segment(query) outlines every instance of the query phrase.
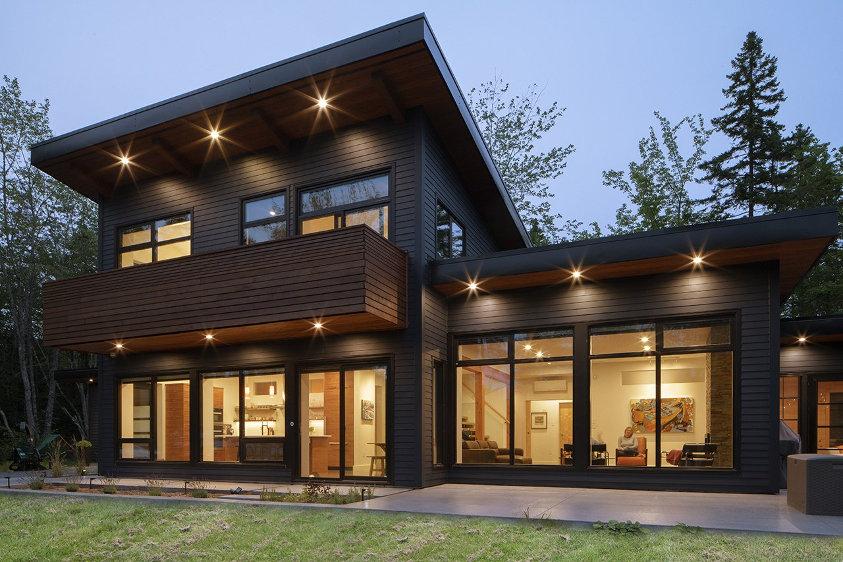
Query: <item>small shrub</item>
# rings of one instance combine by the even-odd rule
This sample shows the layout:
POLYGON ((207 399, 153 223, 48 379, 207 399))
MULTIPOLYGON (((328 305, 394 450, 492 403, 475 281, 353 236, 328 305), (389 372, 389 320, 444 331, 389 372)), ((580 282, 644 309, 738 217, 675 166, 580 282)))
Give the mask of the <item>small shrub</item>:
POLYGON ((302 494, 307 498, 309 502, 315 503, 320 499, 327 497, 331 494, 331 486, 311 480, 304 484, 302 494))
POLYGON ((29 489, 34 490, 43 490, 45 483, 44 477, 39 474, 34 474, 26 477, 26 484, 29 489))
POLYGON ((680 522, 673 527, 680 532, 691 533, 698 533, 703 531, 702 527, 688 525, 680 522))
POLYGON ((643 533, 643 529, 640 523, 631 521, 621 522, 611 520, 608 522, 599 521, 593 524, 593 529, 600 531, 605 531, 618 534, 638 534, 643 533))
POLYGON ((119 479, 114 477, 101 477, 100 480, 102 484, 102 493, 107 494, 115 494, 117 491, 117 486, 119 482, 119 479))
POLYGON ((92 447, 92 443, 88 440, 84 439, 78 440, 74 439, 73 446, 76 456, 76 466, 77 474, 81 476, 85 474, 87 470, 87 450, 92 447))
POLYGON ((62 476, 64 471, 64 449, 62 440, 58 439, 49 447, 48 458, 49 466, 51 473, 51 477, 58 478, 62 476))
POLYGON ((67 492, 76 492, 80 490, 82 477, 78 475, 68 476, 65 482, 64 487, 67 492))
POLYGON ((146 479, 145 481, 147 488, 147 494, 151 496, 163 496, 163 489, 166 484, 166 481, 158 479, 150 478, 152 479, 146 479))
POLYGON ((208 498, 210 495, 208 488, 210 483, 200 480, 188 482, 186 487, 190 496, 194 498, 208 498))

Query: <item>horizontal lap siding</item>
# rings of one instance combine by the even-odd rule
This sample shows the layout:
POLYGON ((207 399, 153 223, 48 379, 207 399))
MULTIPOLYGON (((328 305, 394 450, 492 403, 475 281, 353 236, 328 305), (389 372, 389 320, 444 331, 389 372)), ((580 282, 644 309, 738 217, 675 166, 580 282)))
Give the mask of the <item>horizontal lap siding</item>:
MULTIPOLYGON (((241 199, 288 188, 288 207, 296 208, 297 189, 335 181, 351 176, 382 170, 392 171, 393 187, 390 221, 390 241, 406 252, 410 263, 374 265, 365 272, 379 277, 394 275, 401 266, 407 267, 406 330, 341 336, 326 339, 240 345, 200 351, 130 355, 118 362, 108 359, 103 364, 100 378, 99 406, 100 416, 98 452, 105 472, 186 475, 234 479, 289 479, 290 471, 245 465, 234 467, 188 466, 139 466, 115 462, 114 380, 116 376, 196 368, 247 368, 254 364, 284 363, 289 369, 312 360, 339 361, 360 357, 387 356, 393 358, 393 398, 392 457, 394 482, 399 485, 419 485, 418 404, 419 280, 414 263, 416 256, 417 121, 412 119, 399 126, 385 119, 293 143, 288 153, 267 151, 207 166, 198 177, 188 179, 174 176, 119 190, 111 200, 102 203, 102 269, 114 267, 117 227, 187 210, 193 211, 193 254, 236 248, 240 243, 241 199)), ((375 291, 365 305, 376 310, 392 297, 393 291, 375 291)), ((296 232, 296 221, 290 212, 290 233, 296 232)), ((338 256, 338 265, 346 258, 338 256)))
POLYGON ((820 374, 843 375, 843 342, 813 342, 807 345, 782 347, 780 351, 780 372, 784 374, 820 374))
MULTIPOLYGON (((774 414, 771 405, 776 399, 771 382, 776 376, 775 351, 778 347, 778 331, 771 326, 778 323, 778 300, 770 297, 778 291, 774 279, 774 266, 757 266, 681 273, 589 283, 494 293, 470 298, 458 296, 449 299, 449 329, 453 332, 482 332, 533 328, 543 326, 569 326, 580 323, 624 322, 674 316, 739 312, 740 325, 737 380, 741 418, 734 423, 741 430, 735 450, 740 467, 738 472, 725 474, 623 474, 592 470, 586 473, 546 470, 455 467, 449 473, 450 480, 466 482, 487 482, 601 486, 658 487, 681 489, 708 489, 771 492, 774 414)), ((587 380, 579 373, 576 380, 587 380)))
MULTIPOLYGON (((462 183, 455 168, 429 124, 425 120, 422 130, 423 157, 422 162, 423 185, 422 216, 423 231, 422 242, 426 262, 436 259, 436 233, 435 229, 437 201, 441 201, 465 228, 466 253, 470 256, 491 253, 497 249, 492 237, 462 183)), ((422 289, 422 362, 421 366, 422 450, 422 479, 424 485, 434 485, 446 481, 447 470, 434 468, 432 455, 433 377, 434 360, 447 361, 448 306, 446 299, 426 284, 422 289)))

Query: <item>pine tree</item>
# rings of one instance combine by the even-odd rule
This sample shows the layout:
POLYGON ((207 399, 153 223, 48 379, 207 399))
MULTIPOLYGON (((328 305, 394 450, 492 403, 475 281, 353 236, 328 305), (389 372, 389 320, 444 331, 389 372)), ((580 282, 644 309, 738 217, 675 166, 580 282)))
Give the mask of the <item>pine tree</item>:
POLYGON ((733 142, 725 152, 700 165, 706 175, 703 179, 714 183, 712 203, 727 212, 736 211, 752 216, 771 199, 783 184, 782 161, 785 157, 782 140, 782 125, 774 121, 780 105, 786 98, 777 78, 777 58, 763 52, 762 39, 753 31, 748 33, 741 50, 731 63, 733 70, 727 77, 731 83, 723 92, 728 101, 721 109, 725 114, 711 120, 712 124, 733 142))
MULTIPOLYGON (((789 161, 783 172, 785 179, 783 188, 769 202, 769 209, 774 212, 832 206, 838 209, 840 231, 843 235, 843 178, 843 149, 832 150, 829 144, 821 142, 809 128, 799 123, 791 135, 785 139, 784 148, 789 161)), ((789 316, 810 316, 843 313, 843 238, 838 237, 836 243, 831 246, 805 278, 796 288, 784 307, 784 313, 789 316)))

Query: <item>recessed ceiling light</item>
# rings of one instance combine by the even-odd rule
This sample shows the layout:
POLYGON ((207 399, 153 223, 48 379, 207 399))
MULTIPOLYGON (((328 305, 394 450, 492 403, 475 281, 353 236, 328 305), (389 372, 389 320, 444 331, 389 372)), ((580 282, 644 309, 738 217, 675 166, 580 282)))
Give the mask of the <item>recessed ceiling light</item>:
POLYGON ((328 106, 328 102, 326 98, 320 96, 317 101, 317 105, 320 110, 325 110, 328 106))

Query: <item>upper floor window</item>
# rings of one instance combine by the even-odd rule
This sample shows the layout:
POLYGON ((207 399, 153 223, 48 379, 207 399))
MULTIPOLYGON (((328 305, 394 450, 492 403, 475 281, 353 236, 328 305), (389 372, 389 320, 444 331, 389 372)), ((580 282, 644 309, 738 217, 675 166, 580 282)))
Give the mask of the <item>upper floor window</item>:
POLYGON ((270 195, 243 201, 243 243, 247 245, 286 238, 287 232, 286 191, 270 195))
POLYGON ((462 226, 453 216, 441 203, 437 203, 436 222, 436 245, 437 259, 460 257, 465 255, 464 230, 462 226))
POLYGON ((389 230, 388 220, 389 210, 389 176, 386 174, 353 180, 338 184, 306 190, 301 193, 300 202, 300 233, 305 234, 330 230, 360 224, 368 225, 383 236, 388 238, 389 230))
POLYGON ((122 268, 191 255, 191 213, 188 212, 152 221, 121 228, 119 236, 119 267, 122 268))

